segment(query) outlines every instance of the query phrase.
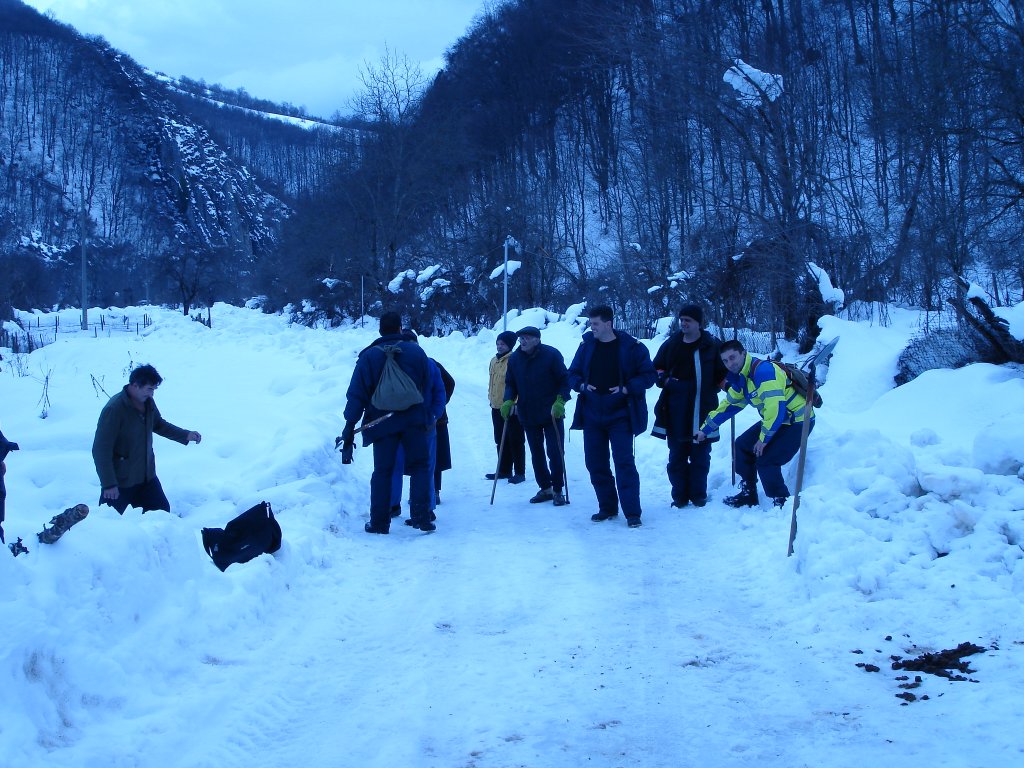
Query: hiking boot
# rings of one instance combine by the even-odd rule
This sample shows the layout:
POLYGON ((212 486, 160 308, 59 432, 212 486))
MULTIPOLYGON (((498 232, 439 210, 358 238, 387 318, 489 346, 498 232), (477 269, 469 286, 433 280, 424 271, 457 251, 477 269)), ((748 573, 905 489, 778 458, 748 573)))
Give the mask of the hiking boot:
POLYGON ((424 520, 412 524, 412 527, 418 530, 425 532, 432 532, 436 530, 436 524, 428 520, 424 520))
POLYGON ((396 518, 401 516, 401 505, 393 505, 390 509, 390 513, 392 518, 396 518))
POLYGON ((496 479, 506 479, 510 478, 510 475, 503 473, 487 473, 485 476, 486 479, 492 481, 496 479))
POLYGON ((684 500, 685 501, 673 501, 671 504, 671 508, 682 509, 688 506, 689 502, 684 500))
POLYGON ((507 480, 511 484, 519 484, 525 482, 525 474, 514 474, 507 480))
MULTIPOLYGON (((415 521, 411 516, 403 522, 407 525, 415 528, 419 527, 419 523, 415 521)), ((437 518, 435 512, 431 511, 428 516, 430 522, 436 521, 437 518)))
POLYGON ((755 486, 744 481, 741 485, 739 493, 732 496, 726 497, 723 501, 726 505, 735 508, 756 506, 759 501, 757 492, 755 486))
POLYGON ((639 516, 627 517, 627 524, 629 528, 637 528, 642 526, 641 518, 639 516))
POLYGON ((530 503, 541 503, 551 501, 553 500, 554 496, 553 492, 551 488, 545 488, 538 491, 538 493, 530 499, 530 503))
POLYGON ((387 534, 390 532, 387 530, 375 528, 368 521, 364 526, 364 532, 372 534, 387 534))
POLYGON ((772 498, 773 507, 778 508, 783 508, 788 500, 788 496, 781 496, 772 498))
POLYGON ((595 522, 601 522, 610 519, 615 518, 619 515, 617 511, 613 511, 609 512, 600 511, 591 516, 591 520, 595 522))
POLYGON ((691 499, 691 503, 696 507, 704 507, 707 502, 707 496, 703 497, 691 499))
POLYGON ((568 503, 565 498, 563 494, 559 491, 554 491, 552 497, 553 505, 557 507, 566 505, 568 503))

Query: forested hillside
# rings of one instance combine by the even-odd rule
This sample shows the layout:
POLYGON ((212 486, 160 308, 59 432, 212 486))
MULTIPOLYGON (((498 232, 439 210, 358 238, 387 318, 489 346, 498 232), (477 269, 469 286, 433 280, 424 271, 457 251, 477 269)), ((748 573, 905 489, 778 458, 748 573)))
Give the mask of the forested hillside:
POLYGON ((226 109, 195 80, 169 86, 105 44, 33 13, 16 0, 0 0, 0 172, 0 260, 13 277, 4 294, 27 306, 75 302, 82 210, 88 237, 92 302, 140 299, 199 303, 265 294, 269 309, 288 307, 310 321, 352 316, 377 302, 401 304, 423 330, 475 327, 494 318, 503 306, 502 281, 495 276, 505 254, 522 265, 509 280, 509 306, 563 307, 580 300, 609 302, 632 324, 663 316, 682 299, 701 300, 719 326, 755 328, 809 344, 817 331, 816 318, 845 302, 861 307, 893 302, 943 311, 960 285, 980 284, 993 304, 1017 302, 1023 291, 1022 239, 1024 18, 1018 4, 985 0, 902 2, 799 0, 732 3, 697 0, 519 0, 487 6, 431 79, 397 52, 366 68, 363 92, 349 123, 308 129, 255 117, 244 92, 226 109))
POLYGON ((359 171, 341 176, 322 201, 335 215, 333 227, 307 228, 284 244, 295 267, 287 277, 294 294, 303 279, 331 274, 340 280, 330 300, 337 311, 354 311, 359 275, 372 276, 382 288, 401 270, 441 265, 428 281, 406 280, 400 295, 421 306, 424 323, 491 318, 501 305, 501 287, 491 276, 508 235, 516 241, 511 256, 524 264, 511 281, 513 305, 564 305, 569 299, 604 297, 632 316, 661 315, 683 296, 708 300, 718 321, 802 335, 827 308, 816 288, 816 264, 853 300, 903 302, 940 310, 956 275, 980 282, 998 303, 1021 298, 1022 93, 1024 22, 1019 4, 983 0, 880 3, 870 0, 733 3, 690 0, 518 0, 493 8, 447 53, 446 68, 429 84, 395 60, 382 63, 368 93, 365 116, 381 127, 359 171), (343 263, 328 258, 340 251, 351 257, 343 263))
POLYGON ((81 303, 83 238, 87 262, 87 301, 96 306, 148 300, 188 305, 223 298, 244 299, 258 292, 257 277, 262 260, 278 245, 281 225, 299 198, 322 184, 318 174, 350 152, 348 133, 332 126, 306 128, 264 118, 243 109, 221 108, 162 81, 98 38, 88 38, 14 0, 0 0, 0 273, 0 311, 11 306, 45 307, 81 303))

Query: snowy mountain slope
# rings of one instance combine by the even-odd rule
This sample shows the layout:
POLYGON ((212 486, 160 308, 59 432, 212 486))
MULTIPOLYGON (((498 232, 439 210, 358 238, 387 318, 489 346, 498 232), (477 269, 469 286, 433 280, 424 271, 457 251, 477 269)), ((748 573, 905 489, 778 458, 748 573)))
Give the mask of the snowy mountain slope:
MULTIPOLYGON (((981 366, 932 374, 894 391, 883 386, 911 322, 876 329, 828 318, 822 338, 841 335, 811 447, 795 557, 785 558, 790 509, 735 511, 720 503, 729 490, 728 446, 715 447, 711 503, 703 509, 669 510, 664 444, 645 435, 636 440, 645 512, 643 529, 589 522, 595 505, 576 432, 567 444, 570 506, 529 505, 532 485, 499 484, 493 507, 485 474, 495 466, 486 403, 486 368, 495 333, 421 341, 458 381, 450 412, 456 467, 445 474, 437 533, 426 537, 399 523, 386 538, 364 535, 372 455, 360 447, 352 465, 342 466, 332 447, 355 354, 377 335, 371 329, 307 330, 252 311, 216 305, 211 330, 169 311, 149 309, 156 322, 143 332, 96 339, 72 333, 0 372, 0 428, 23 449, 7 458, 8 538, 25 537, 30 554, 0 558, 6 643, 0 661, 0 749, 10 763, 28 766, 532 766, 696 766, 1012 765, 1022 758, 1015 727, 1022 658, 1024 486, 1019 478, 1024 387, 1019 370, 981 366), (157 464, 175 514, 117 513, 95 505, 98 489, 89 452, 98 409, 140 362, 152 362, 166 378, 156 397, 165 418, 205 435, 200 446, 157 440, 157 464), (219 526, 262 498, 272 502, 285 534, 281 551, 219 573, 195 541, 201 526, 219 526), (988 650, 969 659, 972 683, 926 676, 908 705, 889 658, 951 648, 968 640, 988 650), (91 516, 50 548, 31 540, 51 515, 80 500, 91 504, 91 516), (38 418, 47 374, 48 417, 38 418)), ((545 327, 543 340, 572 355, 580 329, 564 321, 545 327)), ((512 327, 543 321, 527 312, 512 327)))

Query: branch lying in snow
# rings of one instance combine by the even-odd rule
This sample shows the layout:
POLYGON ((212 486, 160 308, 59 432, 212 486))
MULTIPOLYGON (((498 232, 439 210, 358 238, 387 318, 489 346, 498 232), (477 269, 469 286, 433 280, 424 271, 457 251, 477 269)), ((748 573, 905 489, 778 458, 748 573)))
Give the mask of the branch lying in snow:
POLYGON ((1010 362, 1024 363, 1024 344, 1009 333, 1009 324, 1002 318, 996 316, 983 298, 972 291, 970 283, 960 277, 956 277, 963 296, 949 298, 949 302, 966 322, 980 334, 1010 362), (973 308, 973 312, 968 309, 968 304, 973 308))

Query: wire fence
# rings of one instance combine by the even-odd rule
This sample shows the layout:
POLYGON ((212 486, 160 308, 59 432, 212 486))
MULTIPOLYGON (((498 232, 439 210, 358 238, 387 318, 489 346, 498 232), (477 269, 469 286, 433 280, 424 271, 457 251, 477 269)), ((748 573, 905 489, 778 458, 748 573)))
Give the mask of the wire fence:
POLYGON ((137 335, 154 322, 148 313, 139 318, 133 318, 126 315, 119 317, 101 314, 98 320, 87 324, 87 328, 83 329, 80 322, 71 322, 68 316, 55 313, 51 315, 18 315, 16 323, 22 330, 12 330, 9 325, 0 329, 0 348, 10 349, 13 354, 26 354, 55 342, 63 336, 68 337, 74 335, 89 334, 96 338, 133 333, 137 335))

